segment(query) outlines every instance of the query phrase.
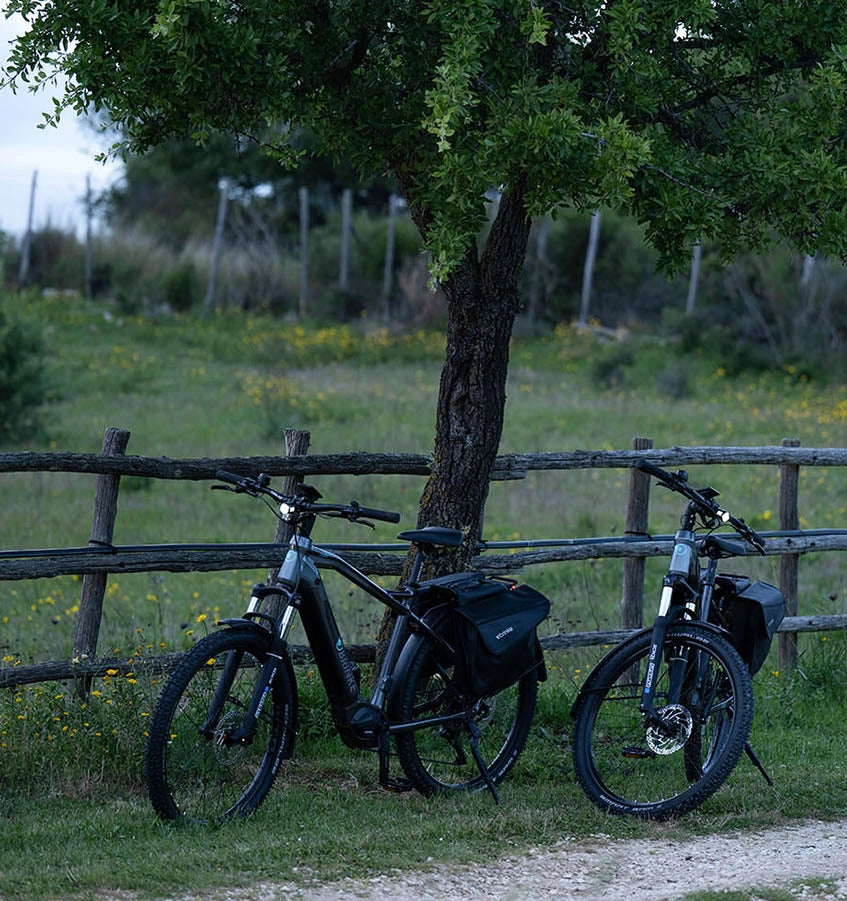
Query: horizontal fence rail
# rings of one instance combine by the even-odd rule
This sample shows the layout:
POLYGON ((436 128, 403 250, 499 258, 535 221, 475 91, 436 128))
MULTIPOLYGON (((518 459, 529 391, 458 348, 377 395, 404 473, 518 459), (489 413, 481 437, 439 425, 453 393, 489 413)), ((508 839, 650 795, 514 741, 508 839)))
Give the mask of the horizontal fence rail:
MULTIPOLYGON (((270 542, 227 544, 174 544, 46 549, 19 551, 0 551, 0 581, 23 580, 77 574, 145 572, 150 571, 183 572, 266 568, 280 561, 288 545, 270 542)), ((472 568, 490 574, 514 572, 533 565, 591 559, 669 557, 673 544, 672 534, 648 538, 545 539, 541 542, 496 542, 489 545, 490 549, 513 549, 513 553, 499 555, 483 553, 471 559, 472 568)), ((769 556, 847 550, 847 529, 777 532, 758 532, 767 541, 765 554, 769 556)), ((407 544, 374 545, 321 544, 345 558, 368 575, 400 575, 407 544)), ((733 533, 726 532, 724 537, 733 538, 733 533)))
MULTIPOLYGON (((94 474, 116 491, 120 476, 196 481, 213 480, 219 468, 250 476, 261 472, 295 481, 309 475, 429 475, 429 455, 359 453, 307 455, 308 433, 304 442, 294 439, 289 447, 300 448, 287 456, 269 456, 179 459, 127 455, 107 443, 118 433, 127 440, 130 434, 108 429, 103 453, 27 452, 0 454, 0 472, 61 472, 94 474)), ((114 573, 157 571, 181 572, 271 568, 279 563, 287 547, 287 541, 243 544, 171 544, 120 546, 96 537, 93 529, 91 547, 0 551, 0 580, 22 580, 77 574, 100 580, 114 573)), ((782 445, 761 447, 673 447, 653 450, 648 439, 636 439, 636 450, 575 452, 499 455, 491 472, 491 480, 523 479, 532 471, 630 469, 641 457, 664 467, 713 464, 778 466, 795 474, 795 498, 779 499, 796 513, 796 468, 802 466, 847 466, 847 448, 801 448, 788 439, 782 445)), ((611 558, 634 560, 670 555, 674 536, 637 534, 622 537, 490 542, 472 562, 474 568, 487 573, 513 573, 528 566, 569 561, 611 558)), ((0 667, 0 687, 60 679, 90 680, 112 670, 123 673, 142 668, 167 670, 180 655, 170 654, 147 660, 124 661, 84 654, 70 661, 0 667)), ((813 552, 847 550, 847 529, 803 530, 790 529, 761 533, 767 540, 767 555, 777 555, 794 566, 799 556, 813 552)), ((326 545, 372 576, 400 574, 407 544, 338 544, 326 545)), ((545 650, 617 643, 635 630, 625 628, 617 630, 570 633, 548 636, 541 641, 545 650)), ((779 630, 789 637, 799 632, 847 628, 847 616, 797 616, 795 603, 779 630)), ((374 645, 353 645, 349 652, 359 662, 374 660, 374 645)), ((291 648, 295 661, 311 660, 309 648, 291 648)))
MULTIPOLYGON (((65 452, 16 452, 0 454, 0 472, 64 472, 134 476, 175 480, 212 480, 218 469, 227 469, 238 474, 252 475, 262 471, 272 476, 293 475, 429 475, 431 459, 428 455, 404 453, 361 453, 215 458, 178 459, 65 452)), ((617 451, 577 450, 567 452, 503 455, 497 456, 491 475, 492 480, 524 477, 529 471, 622 468, 630 468, 641 457, 661 466, 703 464, 833 466, 847 465, 847 448, 809 448, 776 445, 757 447, 697 447, 675 446, 666 449, 617 451)))
MULTIPOLYGON (((74 661, 68 660, 37 664, 24 664, 0 669, 0 689, 43 682, 94 678, 117 674, 125 676, 142 671, 153 675, 167 673, 184 656, 180 651, 147 658, 134 658, 131 662, 121 658, 107 657, 74 661)), ((544 652, 602 645, 614 646, 638 630, 615 630, 564 633, 540 638, 540 643, 544 652)), ((779 631, 792 633, 829 631, 847 628, 847 613, 838 615, 786 617, 779 631)), ((358 663, 373 663, 375 659, 375 644, 344 644, 350 659, 358 663)), ((314 658, 309 646, 293 645, 289 648, 293 664, 314 663, 314 658)))

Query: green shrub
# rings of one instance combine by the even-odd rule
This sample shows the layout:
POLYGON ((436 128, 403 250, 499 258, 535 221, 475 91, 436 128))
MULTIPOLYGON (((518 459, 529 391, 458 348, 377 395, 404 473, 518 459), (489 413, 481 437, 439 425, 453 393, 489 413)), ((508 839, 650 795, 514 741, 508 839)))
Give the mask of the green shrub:
POLYGON ((164 299, 171 309, 180 312, 188 312, 200 298, 200 286, 197 273, 193 264, 189 261, 181 261, 176 266, 165 273, 163 281, 163 289, 164 299))
POLYGON ((593 360, 590 367, 592 379, 598 386, 607 389, 612 389, 620 386, 625 380, 626 371, 634 364, 634 353, 631 347, 618 344, 598 351, 593 360))
POLYGON ((43 340, 40 332, 34 324, 6 311, 0 306, 0 440, 5 442, 22 440, 39 433, 42 427, 40 409, 46 398, 47 384, 43 340))

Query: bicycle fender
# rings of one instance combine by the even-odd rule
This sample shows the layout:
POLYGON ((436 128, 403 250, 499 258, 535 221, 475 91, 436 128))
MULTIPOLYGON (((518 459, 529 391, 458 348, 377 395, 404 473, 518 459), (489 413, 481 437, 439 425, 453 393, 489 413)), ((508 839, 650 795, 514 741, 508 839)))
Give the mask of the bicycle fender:
POLYGON ((245 627, 252 631, 267 637, 272 637, 266 627, 264 627, 259 623, 253 620, 245 618, 228 618, 218 621, 218 625, 233 628, 238 628, 245 627))
MULTIPOLYGON (((597 679, 597 674, 609 656, 620 648, 641 640, 644 635, 652 633, 653 629, 652 625, 635 632, 622 641, 601 658, 589 674, 571 706, 570 715, 573 720, 577 717, 579 708, 585 696, 591 692, 597 679)), ((698 620, 696 621, 683 621, 684 626, 698 627, 725 639, 729 638, 726 630, 714 624, 698 620)), ((678 623, 672 623, 668 628, 667 634, 671 634, 678 623)))
POLYGON ((408 678, 408 669, 416 651, 426 637, 423 633, 413 633, 406 641, 400 653, 392 675, 391 691, 388 700, 387 709, 389 713, 389 719, 393 719, 393 712, 399 702, 399 693, 401 689, 405 685, 408 678))

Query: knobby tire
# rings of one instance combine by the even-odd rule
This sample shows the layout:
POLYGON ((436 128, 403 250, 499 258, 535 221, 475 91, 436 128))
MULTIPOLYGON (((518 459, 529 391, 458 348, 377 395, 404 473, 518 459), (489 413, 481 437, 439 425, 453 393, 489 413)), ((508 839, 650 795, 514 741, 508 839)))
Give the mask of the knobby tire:
POLYGON ((260 713, 254 737, 249 744, 231 744, 227 740, 243 720, 268 651, 269 640, 254 630, 231 628, 212 633, 196 644, 178 664, 162 691, 151 721, 145 764, 148 793, 156 813, 164 820, 181 819, 210 823, 253 812, 269 793, 283 761, 292 755, 296 724, 296 691, 286 666, 281 664, 260 713), (225 691, 219 687, 226 662, 233 654, 239 665, 225 691), (218 717, 210 724, 209 714, 216 692, 222 701, 218 717))
POLYGON ((750 673, 737 651, 722 636, 694 623, 671 626, 665 641, 654 701, 655 710, 662 712, 663 727, 649 729, 639 708, 651 638, 649 630, 623 643, 604 659, 586 683, 574 710, 573 758, 577 779, 590 799, 605 811, 659 820, 679 815, 699 806, 724 784, 743 752, 752 727, 753 697, 750 673))
MULTIPOLYGON (((464 710, 479 730, 479 749, 493 783, 498 785, 513 768, 525 746, 531 727, 537 699, 537 672, 533 670, 514 685, 490 697, 479 700, 468 700, 460 695, 455 684, 453 660, 429 638, 422 640, 409 665, 405 684, 399 687, 391 714, 392 722, 409 722, 464 710)), ((418 790, 426 796, 441 792, 478 792, 487 788, 471 750, 469 720, 464 718, 451 723, 396 734, 396 748, 399 761, 406 775, 418 790)))

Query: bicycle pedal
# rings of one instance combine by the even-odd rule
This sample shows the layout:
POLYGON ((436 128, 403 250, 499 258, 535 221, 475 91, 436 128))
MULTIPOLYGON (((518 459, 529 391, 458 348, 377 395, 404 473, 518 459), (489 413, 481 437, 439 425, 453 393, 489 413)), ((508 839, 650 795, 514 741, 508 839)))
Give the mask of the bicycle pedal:
POLYGON ((380 783, 382 788, 388 792, 397 793, 405 793, 411 791, 414 787, 413 783, 410 780, 401 778, 389 778, 380 783))
POLYGON ((658 755, 649 748, 637 746, 626 746, 621 749, 621 756, 632 759, 643 759, 654 758, 658 755))

